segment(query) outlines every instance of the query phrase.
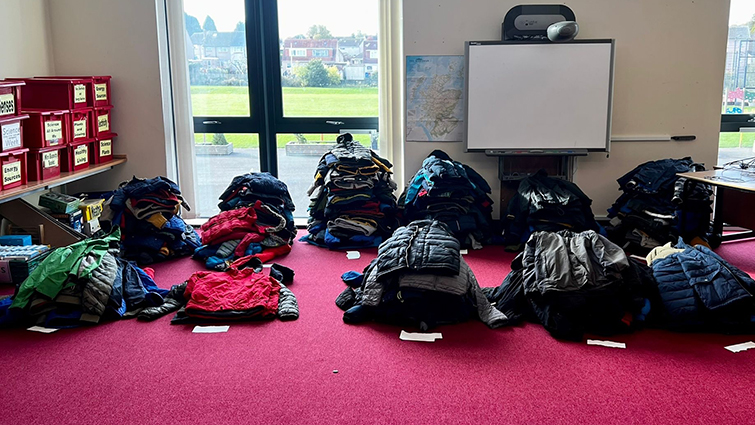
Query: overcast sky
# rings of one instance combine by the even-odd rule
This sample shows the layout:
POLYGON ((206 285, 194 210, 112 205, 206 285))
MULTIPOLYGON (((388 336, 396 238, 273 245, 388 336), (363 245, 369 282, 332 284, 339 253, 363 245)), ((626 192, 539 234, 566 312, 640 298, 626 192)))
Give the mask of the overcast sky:
MULTIPOLYGON (((314 24, 325 25, 334 36, 348 36, 360 30, 365 34, 376 35, 378 24, 378 0, 323 0, 319 1, 305 0, 279 0, 279 26, 280 38, 284 39, 299 34, 305 34, 308 28, 314 24)), ((197 18, 202 26, 207 15, 211 16, 219 31, 233 31, 237 23, 244 20, 244 0, 184 0, 184 8, 185 12, 197 18)))
POLYGON ((730 25, 737 25, 747 23, 754 14, 755 16, 755 0, 731 0, 731 5, 729 21, 730 25))

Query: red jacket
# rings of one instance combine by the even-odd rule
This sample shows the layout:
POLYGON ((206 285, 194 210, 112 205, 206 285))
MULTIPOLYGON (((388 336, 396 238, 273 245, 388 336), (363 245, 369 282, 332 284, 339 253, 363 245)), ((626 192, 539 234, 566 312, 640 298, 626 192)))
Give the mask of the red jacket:
POLYGON ((257 216, 253 206, 234 210, 224 211, 213 217, 201 226, 201 240, 204 245, 212 245, 217 244, 234 239, 242 239, 251 232, 260 235, 259 240, 264 239, 263 232, 256 226, 257 216))

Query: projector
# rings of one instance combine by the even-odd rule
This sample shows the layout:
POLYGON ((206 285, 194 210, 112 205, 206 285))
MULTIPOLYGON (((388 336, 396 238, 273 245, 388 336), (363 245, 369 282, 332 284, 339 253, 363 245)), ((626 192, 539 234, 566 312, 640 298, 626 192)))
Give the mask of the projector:
POLYGON ((552 24, 568 21, 572 22, 577 20, 571 9, 564 5, 545 5, 519 5, 510 9, 505 16, 502 25, 502 40, 537 40, 546 41, 549 39, 547 31, 552 24))
POLYGON ((547 36, 550 41, 555 42, 563 42, 573 40, 579 32, 579 25, 574 21, 562 21, 550 25, 547 29, 547 36))

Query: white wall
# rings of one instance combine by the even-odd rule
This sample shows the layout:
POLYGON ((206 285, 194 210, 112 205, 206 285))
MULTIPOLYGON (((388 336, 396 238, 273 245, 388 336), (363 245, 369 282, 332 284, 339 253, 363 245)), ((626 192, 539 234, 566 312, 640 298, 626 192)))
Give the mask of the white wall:
MULTIPOLYGON (((693 142, 617 142, 612 144, 610 159, 604 154, 594 154, 579 158, 575 181, 594 201, 593 212, 602 216, 619 194, 616 179, 642 162, 661 158, 690 156, 712 167, 716 162, 728 25, 729 0, 572 0, 566 3, 575 13, 580 29, 579 38, 616 38, 616 51, 613 126, 615 136, 696 134, 697 140, 693 142)), ((510 8, 523 2, 516 0, 404 0, 403 18, 404 55, 438 54, 464 55, 464 41, 477 40, 499 40, 503 17, 510 8)), ((493 187, 493 197, 497 202, 500 185, 497 176, 497 159, 480 154, 464 153, 464 143, 431 143, 411 142, 404 145, 404 164, 407 177, 418 169, 423 159, 434 149, 443 149, 453 158, 468 164, 482 174, 493 187)), ((558 3, 551 0, 530 0, 524 3, 558 3)))
POLYGON ((0 79, 8 77, 22 77, 53 73, 53 68, 47 21, 47 0, 1 0, 0 5, 0 79))
POLYGON ((139 177, 151 177, 167 174, 166 136, 161 81, 156 0, 50 0, 49 5, 49 17, 55 72, 59 75, 111 75, 112 100, 114 107, 112 116, 113 130, 119 134, 114 146, 115 154, 128 154, 128 163, 93 179, 86 179, 73 190, 113 189, 119 183, 135 175, 139 177))

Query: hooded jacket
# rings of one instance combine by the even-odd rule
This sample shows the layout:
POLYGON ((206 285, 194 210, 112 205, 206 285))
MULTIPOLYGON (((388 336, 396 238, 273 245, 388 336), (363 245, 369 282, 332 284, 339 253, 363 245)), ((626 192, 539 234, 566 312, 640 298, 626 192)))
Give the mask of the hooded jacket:
POLYGON ((419 273, 432 273, 448 275, 459 275, 460 258, 459 253, 460 247, 458 241, 449 231, 445 224, 439 221, 431 220, 417 220, 397 229, 391 237, 379 246, 375 278, 379 279, 391 273, 401 270, 406 270, 419 273))

